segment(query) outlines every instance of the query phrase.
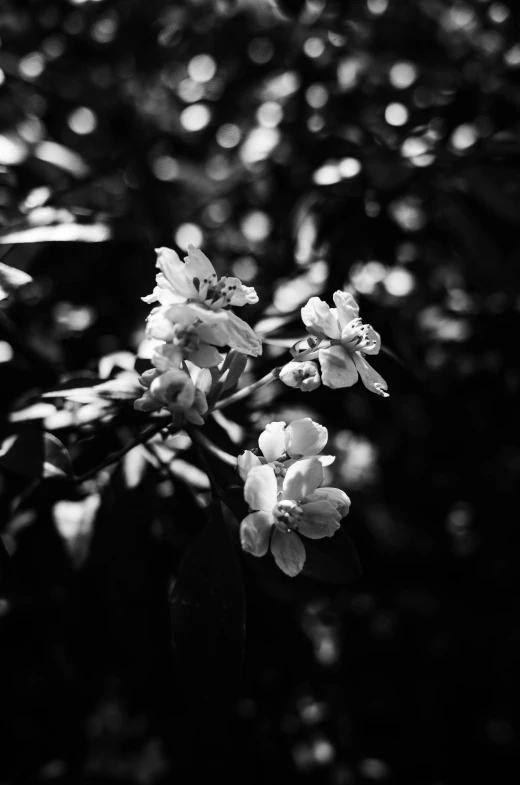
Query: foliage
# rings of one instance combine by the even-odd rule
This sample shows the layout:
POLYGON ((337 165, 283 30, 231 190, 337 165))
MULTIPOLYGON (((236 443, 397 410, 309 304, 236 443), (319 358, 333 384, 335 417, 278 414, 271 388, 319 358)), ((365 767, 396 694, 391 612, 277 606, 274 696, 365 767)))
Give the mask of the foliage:
MULTIPOLYGON (((0 245, 0 357, 3 361, 2 508, 0 625, 3 690, 6 781, 160 782, 234 764, 252 781, 305 776, 312 782, 458 783, 478 774, 504 780, 513 761, 515 731, 511 695, 518 642, 513 550, 517 537, 508 505, 518 481, 520 455, 515 437, 520 379, 514 337, 518 328, 519 131, 518 126, 518 12, 512 3, 382 0, 284 2, 243 0, 33 2, 5 0, 0 11, 0 245), (174 663, 169 637, 170 592, 181 630, 186 628, 183 602, 197 606, 196 583, 174 584, 184 570, 207 574, 227 563, 229 583, 237 582, 236 552, 207 525, 210 482, 228 488, 239 483, 233 469, 207 452, 184 432, 162 438, 163 423, 133 409, 139 375, 149 367, 143 325, 150 308, 139 300, 153 285, 154 247, 185 249, 190 243, 203 248, 221 275, 237 276, 260 294, 245 318, 265 340, 262 358, 220 381, 219 396, 254 382, 287 358, 287 349, 304 336, 299 308, 317 294, 330 304, 334 291, 349 288, 383 336, 383 353, 375 360, 393 395, 384 402, 358 385, 347 390, 314 389, 311 396, 276 381, 205 424, 207 439, 234 455, 253 446, 267 422, 310 417, 328 427, 337 461, 326 469, 328 483, 347 490, 353 502, 347 525, 360 553, 364 576, 348 586, 316 581, 339 567, 310 557, 306 577, 287 578, 268 560, 242 555, 248 622, 243 676, 237 696, 225 688, 226 662, 196 679, 198 652, 188 649, 193 666, 185 679, 174 663), (228 723, 213 713, 227 697, 228 723)), ((225 533, 246 514, 241 489, 232 489, 215 518, 225 533)), ((315 551, 335 545, 355 564, 350 538, 314 541, 315 551)), ((191 648, 204 638, 202 624, 182 640, 191 648)), ((226 630, 210 612, 210 636, 226 630)), ((240 602, 225 616, 240 619, 240 602)))

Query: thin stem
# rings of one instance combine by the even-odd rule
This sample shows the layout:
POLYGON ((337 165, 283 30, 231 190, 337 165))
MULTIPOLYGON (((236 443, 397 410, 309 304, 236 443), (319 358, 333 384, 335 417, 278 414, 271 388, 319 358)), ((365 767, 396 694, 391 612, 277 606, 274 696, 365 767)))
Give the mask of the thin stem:
POLYGON ((94 476, 103 469, 118 461, 132 449, 140 444, 145 442, 165 428, 165 424, 163 420, 159 423, 154 423, 144 430, 117 452, 112 453, 103 461, 97 466, 91 470, 75 478, 76 482, 79 484, 94 476))
POLYGON ((249 385, 238 391, 232 395, 219 401, 212 407, 212 411, 224 408, 248 396, 257 390, 277 379, 283 367, 283 365, 275 368, 266 375, 256 382, 249 385))
POLYGON ((213 454, 223 462, 234 468, 237 468, 237 458, 221 449, 207 438, 204 434, 197 430, 194 434, 195 438, 199 443, 202 446, 209 452, 213 454))
POLYGON ((213 472, 211 467, 204 454, 201 448, 203 442, 202 435, 196 428, 188 428, 187 430, 189 435, 192 439, 194 446, 202 467, 209 479, 211 488, 215 496, 219 499, 223 499, 223 492, 213 472))

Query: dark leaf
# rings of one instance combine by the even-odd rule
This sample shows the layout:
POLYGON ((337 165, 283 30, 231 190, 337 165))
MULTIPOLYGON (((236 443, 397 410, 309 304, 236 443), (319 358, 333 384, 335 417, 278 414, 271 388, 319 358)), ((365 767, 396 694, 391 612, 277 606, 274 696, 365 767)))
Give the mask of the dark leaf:
POLYGON ((346 584, 357 580, 362 574, 361 567, 357 551, 352 541, 343 529, 339 529, 333 537, 316 540, 304 539, 307 558, 301 575, 332 584, 346 584))
POLYGON ((171 612, 172 638, 179 682, 185 694, 187 709, 193 712, 192 722, 194 733, 200 733, 206 744, 213 745, 213 754, 219 754, 221 745, 226 746, 226 720, 234 709, 242 662, 245 628, 244 587, 235 544, 232 539, 228 525, 238 526, 227 506, 216 501, 212 506, 203 530, 186 553, 172 595, 171 612))
POLYGON ((0 262, 0 301, 6 299, 8 296, 21 287, 29 283, 33 280, 30 275, 23 271, 0 262))
POLYGON ((69 389, 65 389, 48 392, 43 394, 42 397, 47 398, 66 398, 71 400, 88 401, 92 401, 99 399, 114 401, 133 401, 142 394, 143 390, 142 386, 138 382, 137 377, 132 371, 121 375, 115 379, 92 385, 86 385, 69 389))
POLYGON ((223 370, 222 385, 222 392, 225 392, 235 387, 244 371, 247 363, 247 356, 241 353, 231 350, 228 354, 223 370), (224 372, 227 375, 224 377, 224 372))
POLYGON ((0 453, 0 466, 21 475, 33 478, 50 478, 73 479, 73 473, 71 459, 63 444, 52 434, 34 430, 7 438, 3 443, 0 453))

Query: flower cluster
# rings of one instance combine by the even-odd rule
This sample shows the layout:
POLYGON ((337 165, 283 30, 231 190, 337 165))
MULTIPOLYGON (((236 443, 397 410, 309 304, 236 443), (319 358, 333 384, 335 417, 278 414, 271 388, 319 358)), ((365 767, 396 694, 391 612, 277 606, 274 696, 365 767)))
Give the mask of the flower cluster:
POLYGON ((286 365, 280 374, 281 380, 286 384, 306 391, 315 389, 320 383, 320 371, 315 360, 319 360, 323 384, 333 389, 351 386, 360 378, 367 389, 384 397, 388 397, 386 381, 367 362, 365 355, 377 355, 381 347, 380 335, 369 325, 363 324, 359 314, 359 307, 350 293, 338 291, 333 296, 336 307, 332 308, 318 297, 312 297, 301 310, 302 319, 312 337, 308 340, 306 349, 301 352, 293 351, 294 361, 286 365))
POLYGON ((238 278, 230 277, 217 278, 216 270, 203 252, 190 245, 183 262, 173 249, 163 248, 157 249, 157 265, 160 270, 153 293, 143 299, 148 303, 159 302, 147 319, 147 335, 161 343, 152 356, 153 368, 139 379, 147 391, 135 403, 135 408, 148 412, 167 407, 173 414, 182 413, 190 423, 203 424, 203 416, 208 409, 206 396, 211 387, 211 375, 207 369, 217 367, 224 359, 217 347, 226 347, 247 355, 258 356, 263 351, 261 342, 249 325, 231 311, 231 306, 241 306, 259 301, 255 290, 242 284, 238 278))
POLYGON ((333 536, 340 526, 340 520, 349 512, 350 500, 343 490, 321 486, 324 480, 323 467, 335 459, 331 456, 318 456, 327 443, 328 430, 309 418, 303 418, 286 425, 284 421, 268 424, 259 438, 260 457, 247 450, 238 460, 239 473, 244 481, 244 495, 251 511, 241 523, 240 532, 242 548, 257 557, 264 556, 270 549, 276 563, 284 573, 292 577, 302 571, 306 557, 305 545, 301 538, 318 539, 333 536))

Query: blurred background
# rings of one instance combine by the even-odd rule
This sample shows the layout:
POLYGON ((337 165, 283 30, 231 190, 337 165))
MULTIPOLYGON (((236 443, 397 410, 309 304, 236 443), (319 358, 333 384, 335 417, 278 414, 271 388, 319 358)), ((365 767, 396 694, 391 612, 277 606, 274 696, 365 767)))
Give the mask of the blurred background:
MULTIPOLYGON (((357 386, 340 392, 322 388, 309 395, 273 384, 245 406, 228 410, 231 453, 254 445, 257 432, 269 421, 309 416, 330 428, 329 451, 338 455, 329 477, 353 499, 348 527, 360 554, 364 576, 347 588, 275 577, 245 561, 249 639, 235 720, 233 761, 245 782, 458 785, 483 775, 491 782, 511 781, 518 741, 520 628, 515 492, 520 474, 519 420, 520 32, 514 2, 434 0, 3 0, 0 14, 0 261, 28 272, 34 280, 0 306, 2 435, 12 431, 13 415, 66 372, 98 373, 100 357, 139 349, 149 308, 139 299, 153 289, 155 246, 200 246, 219 270, 256 287, 261 300, 240 315, 278 338, 300 337, 299 309, 312 294, 330 301, 334 290, 348 288, 360 302, 363 319, 381 332, 385 351, 372 364, 388 380, 391 397, 386 401, 357 386)), ((179 783, 179 732, 183 725, 169 643, 168 596, 175 556, 183 543, 185 490, 170 485, 149 467, 137 481, 126 463, 100 492, 72 499, 61 486, 30 488, 9 471, 1 477, 2 536, 14 569, 3 573, 0 606, 0 783, 179 783), (67 502, 88 507, 82 530, 67 528, 67 502)), ((90 431, 86 420, 82 434, 92 466, 120 443, 112 427, 90 431)), ((73 449, 74 431, 51 403, 39 419, 73 449)), ((284 348, 267 344, 257 374, 284 360, 284 348)))

